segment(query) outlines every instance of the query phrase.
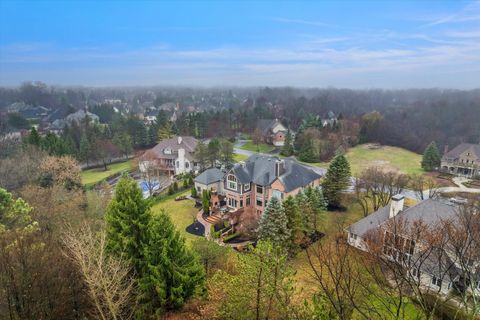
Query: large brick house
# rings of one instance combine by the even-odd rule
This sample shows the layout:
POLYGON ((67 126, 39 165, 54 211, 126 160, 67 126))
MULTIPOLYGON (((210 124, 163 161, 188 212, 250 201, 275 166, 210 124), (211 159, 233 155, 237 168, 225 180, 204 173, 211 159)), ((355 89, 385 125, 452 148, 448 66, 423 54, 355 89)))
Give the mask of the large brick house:
MULTIPOLYGON (((256 219, 260 217, 267 205, 269 200, 273 197, 280 199, 284 199, 291 195, 296 195, 299 191, 308 186, 319 187, 321 176, 313 170, 302 165, 292 158, 281 159, 277 157, 273 156, 252 155, 246 161, 237 164, 223 175, 222 184, 216 191, 211 203, 225 203, 230 213, 230 217, 247 215, 256 219)), ((237 222, 242 219, 231 219, 234 228, 238 227, 237 222)), ((196 186, 200 187, 207 183, 202 181, 202 185, 196 182, 196 186)), ((215 178, 212 183, 219 179, 215 178)))
POLYGON ((154 147, 146 151, 139 159, 139 168, 142 173, 152 169, 175 175, 194 171, 196 167, 193 154, 198 143, 198 140, 190 136, 179 136, 169 139, 162 140, 154 147))
POLYGON ((261 133, 263 142, 277 146, 284 146, 287 133, 287 128, 277 119, 263 119, 258 121, 257 126, 261 133))
POLYGON ((441 160, 441 171, 452 174, 472 178, 480 178, 480 144, 476 144, 462 143, 453 149, 449 151, 444 154, 441 160))

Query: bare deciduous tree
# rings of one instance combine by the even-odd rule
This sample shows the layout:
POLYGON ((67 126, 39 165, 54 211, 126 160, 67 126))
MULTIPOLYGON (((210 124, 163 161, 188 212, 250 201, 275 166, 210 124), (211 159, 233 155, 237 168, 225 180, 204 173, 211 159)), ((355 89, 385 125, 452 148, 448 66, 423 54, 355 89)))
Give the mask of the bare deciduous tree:
POLYGON ((131 276, 130 268, 126 262, 114 257, 107 255, 105 248, 106 234, 104 230, 96 234, 86 225, 77 232, 70 231, 65 234, 63 240, 64 244, 67 249, 66 254, 76 263, 88 289, 89 294, 97 312, 96 313, 98 318, 103 320, 114 319, 128 319, 131 315, 128 306, 131 301, 131 296, 134 286, 134 280, 131 276))

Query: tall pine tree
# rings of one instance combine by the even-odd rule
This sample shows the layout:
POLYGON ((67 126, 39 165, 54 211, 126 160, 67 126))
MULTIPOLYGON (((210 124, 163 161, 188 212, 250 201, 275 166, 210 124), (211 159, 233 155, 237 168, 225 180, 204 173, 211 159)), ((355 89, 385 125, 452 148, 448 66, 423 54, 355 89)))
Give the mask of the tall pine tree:
POLYGON ((300 211, 300 209, 296 200, 296 199, 291 196, 282 202, 287 218, 287 227, 290 231, 290 238, 288 242, 288 249, 291 254, 299 250, 299 246, 303 240, 304 237, 303 228, 300 211))
POLYGON ((183 306, 186 300, 199 290, 204 290, 205 275, 203 267, 198 258, 185 244, 185 240, 175 228, 168 214, 164 210, 151 219, 148 229, 147 240, 143 251, 143 255, 145 260, 145 269, 139 281, 139 287, 141 292, 139 312, 141 317, 154 314, 158 316, 167 310, 178 309, 183 306))
POLYGON ((148 226, 151 216, 149 203, 143 198, 143 194, 135 180, 126 177, 122 177, 116 187, 114 197, 108 206, 105 214, 107 237, 107 249, 112 253, 122 257, 130 262, 137 274, 141 274, 144 261, 143 249, 145 245, 148 226))
POLYGON ((270 241, 274 247, 279 247, 286 248, 291 235, 291 231, 288 227, 288 220, 283 207, 280 201, 276 197, 272 197, 269 202, 262 215, 260 219, 258 229, 257 228, 258 238, 261 240, 270 241))
POLYGON ((424 152, 421 164, 422 168, 426 171, 432 171, 439 167, 441 163, 441 156, 439 151, 435 142, 431 142, 427 147, 424 152))
POLYGON ((345 190, 350 184, 350 166, 346 158, 342 155, 337 155, 332 161, 329 167, 325 176, 325 179, 322 185, 323 189, 323 193, 330 208, 336 208, 340 207, 341 203, 341 192, 345 190))

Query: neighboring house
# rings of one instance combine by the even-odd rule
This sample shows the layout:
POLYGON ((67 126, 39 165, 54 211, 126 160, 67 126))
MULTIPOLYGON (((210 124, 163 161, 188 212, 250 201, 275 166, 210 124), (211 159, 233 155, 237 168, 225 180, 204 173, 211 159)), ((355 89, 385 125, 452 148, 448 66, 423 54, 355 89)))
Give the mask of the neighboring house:
POLYGON ((196 138, 189 136, 178 136, 173 138, 163 140, 154 147, 146 151, 140 158, 139 167, 141 172, 145 173, 151 168, 170 174, 176 175, 188 172, 196 171, 196 164, 194 160, 193 154, 198 143, 196 138))
POLYGON ((63 129, 66 125, 71 125, 75 122, 77 124, 79 124, 88 119, 89 122, 97 123, 99 122, 99 118, 97 115, 90 112, 85 108, 85 109, 81 109, 73 113, 66 116, 65 119, 59 119, 54 121, 51 126, 50 125, 51 130, 59 130, 63 129))
POLYGON ((277 119, 263 119, 258 121, 257 128, 261 131, 262 137, 263 142, 277 146, 284 146, 287 133, 287 128, 277 119))
POLYGON ((158 113, 158 111, 154 109, 152 109, 144 113, 144 120, 150 124, 151 124, 156 121, 158 113))
POLYGON ((211 168, 206 170, 194 179, 195 187, 200 196, 204 190, 216 191, 219 195, 224 195, 223 179, 224 179, 225 172, 217 168, 211 168))
MULTIPOLYGON (((381 254, 386 258, 400 264, 420 283, 421 287, 443 294, 448 294, 454 285, 459 283, 463 276, 454 254, 448 250, 448 245, 443 248, 434 248, 426 246, 426 241, 417 243, 409 237, 419 225, 433 227, 447 221, 456 221, 458 213, 458 205, 440 200, 428 199, 410 207, 404 207, 404 195, 397 195, 392 198, 391 203, 357 222, 346 229, 348 244, 365 252, 369 252, 369 241, 377 245, 380 237, 381 254)), ((471 279, 476 282, 476 286, 480 291, 480 282, 476 279, 471 279)), ((476 277, 480 277, 477 271, 476 277)), ((476 294, 480 294, 479 290, 476 294)))
POLYGON ((476 144, 462 143, 453 149, 449 151, 444 154, 441 160, 441 171, 446 173, 473 178, 480 178, 480 144, 476 144))
POLYGON ((271 198, 285 199, 291 195, 296 195, 299 191, 308 186, 319 187, 321 176, 309 168, 302 165, 292 158, 281 159, 277 157, 271 156, 252 155, 246 161, 237 164, 224 175, 223 184, 226 204, 231 211, 236 211, 240 210, 247 211, 257 218, 260 217, 271 198))
POLYGON ((333 126, 337 123, 338 119, 338 117, 331 111, 329 111, 325 116, 323 120, 321 120, 322 127, 333 126))

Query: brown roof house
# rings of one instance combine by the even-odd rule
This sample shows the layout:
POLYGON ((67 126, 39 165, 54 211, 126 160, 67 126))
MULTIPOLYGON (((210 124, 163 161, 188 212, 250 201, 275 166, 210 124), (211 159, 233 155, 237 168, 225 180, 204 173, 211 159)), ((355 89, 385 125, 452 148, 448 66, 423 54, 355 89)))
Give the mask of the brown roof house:
POLYGON ((140 157, 139 166, 141 172, 144 173, 152 168, 157 170, 176 175, 196 170, 197 164, 194 160, 193 154, 198 142, 198 140, 190 136, 179 136, 172 138, 163 140, 154 147, 148 150, 140 157))
POLYGON ((453 149, 449 151, 444 154, 441 160, 441 171, 452 174, 472 178, 480 178, 480 144, 462 143, 453 149))
POLYGON ((287 133, 287 128, 277 119, 263 119, 258 121, 257 128, 262 132, 262 138, 265 143, 271 144, 275 146, 284 146, 287 133))

